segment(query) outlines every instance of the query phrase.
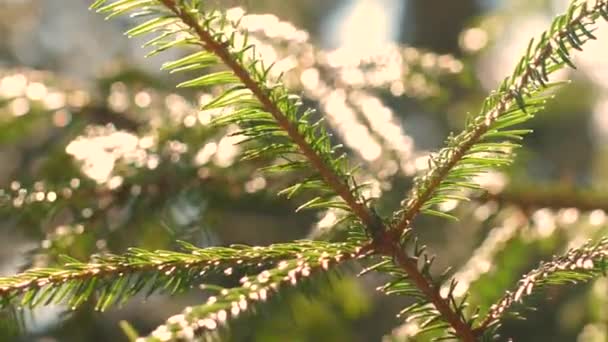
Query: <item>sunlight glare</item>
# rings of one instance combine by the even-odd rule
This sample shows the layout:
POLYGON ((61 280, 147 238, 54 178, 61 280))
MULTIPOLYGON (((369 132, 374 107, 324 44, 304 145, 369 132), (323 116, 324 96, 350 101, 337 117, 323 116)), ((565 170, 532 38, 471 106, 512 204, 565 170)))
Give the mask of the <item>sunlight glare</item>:
POLYGON ((360 0, 351 8, 346 19, 339 29, 338 36, 341 46, 348 54, 352 58, 359 58, 379 49, 388 43, 392 35, 391 28, 391 18, 389 14, 387 6, 383 6, 383 1, 371 0, 360 0))

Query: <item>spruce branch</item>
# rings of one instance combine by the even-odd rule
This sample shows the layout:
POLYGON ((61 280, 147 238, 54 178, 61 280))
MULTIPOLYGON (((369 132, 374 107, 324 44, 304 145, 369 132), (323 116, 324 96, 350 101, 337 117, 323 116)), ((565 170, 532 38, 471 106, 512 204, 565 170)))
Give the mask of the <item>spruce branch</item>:
POLYGON ((223 115, 214 121, 218 124, 237 124, 242 128, 237 134, 246 137, 243 142, 252 141, 262 142, 261 146, 251 148, 245 155, 246 160, 268 155, 288 162, 266 168, 265 171, 287 171, 313 168, 316 174, 280 192, 290 197, 306 189, 315 189, 320 195, 304 204, 299 208, 337 208, 351 212, 368 226, 379 227, 378 220, 366 206, 367 202, 359 192, 361 185, 357 184, 352 175, 354 169, 349 168, 346 156, 335 154, 340 148, 331 145, 329 135, 319 121, 313 124, 308 121, 314 111, 308 110, 301 112, 301 102, 299 97, 292 95, 280 84, 269 80, 270 67, 266 67, 255 51, 255 46, 249 44, 247 34, 239 29, 238 23, 224 13, 203 10, 203 1, 144 1, 124 0, 111 2, 101 0, 91 6, 101 13, 106 13, 111 17, 135 11, 132 16, 141 17, 152 16, 153 18, 128 31, 128 35, 133 37, 155 32, 161 34, 145 44, 156 48, 149 56, 176 46, 191 45, 205 49, 175 61, 166 63, 162 68, 173 72, 194 70, 212 67, 227 67, 229 71, 218 71, 181 83, 177 87, 218 87, 229 88, 201 109, 205 111, 223 111, 223 115), (334 199, 336 194, 341 200, 334 199))
POLYGON ((326 250, 341 250, 346 243, 336 244, 319 241, 307 241, 303 240, 291 243, 275 244, 264 247, 253 247, 238 245, 223 247, 197 248, 182 242, 185 252, 161 251, 149 251, 133 248, 123 255, 103 255, 93 257, 91 263, 84 263, 71 259, 60 268, 50 268, 34 269, 12 276, 0 278, 0 309, 13 305, 33 307, 53 303, 66 303, 71 307, 77 307, 93 296, 97 301, 96 309, 103 310, 112 305, 122 303, 140 292, 148 293, 159 292, 175 293, 189 288, 195 283, 201 281, 211 274, 220 274, 229 275, 238 270, 244 271, 269 267, 282 260, 326 250))
POLYGON ((454 192, 465 187, 478 187, 470 179, 492 167, 502 166, 510 163, 513 149, 520 145, 514 143, 495 140, 519 140, 530 130, 520 129, 506 129, 531 119, 536 112, 543 109, 546 91, 560 83, 550 83, 549 75, 566 66, 574 67, 570 55, 570 50, 579 49, 587 40, 595 38, 591 32, 592 27, 600 16, 608 19, 608 1, 598 0, 592 7, 578 1, 572 2, 566 13, 555 18, 550 29, 544 32, 536 44, 531 40, 526 52, 517 65, 512 75, 504 79, 499 88, 486 99, 479 114, 469 118, 465 129, 458 135, 449 137, 447 146, 430 157, 429 170, 424 176, 417 179, 404 207, 395 217, 395 230, 402 232, 411 225, 412 221, 420 212, 442 216, 447 215, 432 209, 432 206, 450 199, 461 200, 454 192))
POLYGON ((447 147, 430 157, 428 174, 417 179, 403 210, 395 213, 391 226, 386 224, 369 205, 370 198, 363 197, 344 153, 339 155, 321 121, 311 123, 313 110, 302 111, 302 101, 271 76, 271 67, 266 67, 262 58, 232 15, 203 9, 204 0, 96 0, 92 6, 110 17, 134 11, 133 17, 152 17, 126 33, 130 36, 160 33, 145 45, 155 47, 153 54, 175 47, 187 45, 203 49, 178 60, 166 63, 162 68, 171 72, 208 69, 203 75, 181 83, 178 87, 212 87, 223 92, 200 109, 220 114, 214 120, 215 124, 239 125, 239 135, 254 146, 245 152, 244 160, 262 156, 286 163, 269 166, 265 170, 282 172, 296 170, 314 174, 282 191, 288 197, 312 188, 317 196, 300 207, 338 209, 355 219, 350 234, 361 234, 345 243, 301 241, 264 247, 233 246, 202 249, 186 246, 186 253, 132 249, 124 256, 107 255, 96 257, 89 264, 70 260, 63 268, 31 270, 12 277, 0 278, 0 308, 18 304, 31 307, 45 303, 67 302, 73 308, 93 297, 98 297, 97 308, 102 310, 115 303, 120 303, 145 290, 152 292, 160 290, 172 293, 190 288, 209 274, 231 275, 236 270, 256 275, 243 277, 239 286, 230 289, 207 285, 204 289, 214 294, 205 304, 186 309, 182 314, 172 317, 144 341, 192 339, 219 330, 229 318, 234 318, 287 287, 349 260, 379 255, 381 262, 367 269, 389 274, 393 278, 379 289, 385 293, 411 296, 418 301, 400 313, 420 322, 424 331, 440 331, 441 337, 475 341, 493 331, 513 305, 543 286, 588 280, 604 273, 608 240, 584 246, 541 266, 524 277, 514 293, 509 293, 491 309, 486 318, 473 330, 475 318, 465 316, 466 300, 457 301, 454 291, 456 280, 452 278, 446 295, 440 289, 448 273, 436 279, 431 272, 433 259, 416 243, 411 253, 407 247, 414 240, 412 222, 419 213, 450 216, 432 208, 448 200, 464 200, 455 191, 478 186, 471 179, 492 167, 507 165, 512 159, 512 153, 519 145, 514 142, 530 131, 513 127, 529 120, 542 109, 549 89, 560 84, 550 82, 550 75, 566 66, 574 67, 569 54, 572 49, 580 49, 587 40, 594 39, 592 26, 600 16, 608 19, 608 0, 598 0, 593 3, 574 0, 565 15, 559 16, 535 44, 533 40, 511 76, 504 80, 497 91, 487 98, 479 114, 469 118, 462 133, 447 138, 447 147), (365 228, 366 236, 357 228, 365 228))
POLYGON ((422 292, 430 297, 426 299, 436 305, 442 314, 449 316, 448 321, 453 324, 457 335, 468 341, 472 341, 472 334, 464 322, 458 323, 458 315, 452 312, 446 300, 439 295, 438 289, 427 275, 422 274, 416 267, 412 267, 415 262, 402 251, 399 236, 388 234, 381 219, 367 206, 367 202, 358 192, 361 186, 357 185, 346 165, 344 156, 337 157, 334 152, 337 148, 331 146, 329 136, 318 122, 309 124, 311 110, 298 114, 300 103, 279 84, 269 85, 268 74, 270 69, 264 67, 255 54, 255 47, 247 44, 247 35, 242 36, 242 45, 237 37, 238 23, 228 20, 223 13, 202 10, 203 2, 195 0, 178 2, 170 0, 144 1, 146 6, 139 8, 142 3, 132 0, 124 0, 112 2, 99 0, 93 6, 97 11, 113 16, 140 9, 132 16, 152 16, 153 18, 128 31, 127 35, 136 36, 152 32, 162 32, 146 44, 157 47, 151 55, 178 45, 194 45, 205 49, 173 62, 166 63, 163 68, 172 71, 187 71, 217 66, 219 61, 230 70, 212 73, 181 83, 181 87, 216 86, 233 86, 203 107, 203 110, 228 110, 233 112, 215 119, 216 123, 239 125, 246 141, 258 140, 264 143, 263 147, 250 149, 247 156, 254 157, 262 155, 278 156, 286 159, 289 163, 271 167, 274 172, 306 168, 310 163, 321 177, 311 177, 282 191, 290 197, 303 189, 312 188, 333 196, 338 195, 344 202, 317 197, 300 207, 337 208, 351 213, 361 221, 373 241, 361 250, 362 256, 372 252, 392 257, 396 255, 402 262, 405 272, 414 279, 416 284, 426 289, 422 292), (305 161, 289 159, 293 155, 303 157, 305 161), (251 49, 253 53, 245 55, 251 49))
MULTIPOLYGON (((487 98, 479 115, 469 118, 465 130, 457 136, 449 136, 448 146, 430 157, 429 170, 426 175, 417 179, 403 210, 396 213, 394 217, 394 225, 390 234, 408 236, 411 231, 410 225, 417 214, 421 212, 442 217, 450 216, 431 207, 447 200, 463 200, 462 196, 455 195, 454 191, 464 188, 478 188, 470 179, 491 167, 506 165, 511 162, 512 150, 520 146, 507 140, 517 140, 530 131, 519 129, 505 129, 526 121, 543 108, 546 90, 559 84, 549 83, 549 75, 567 65, 573 66, 569 56, 570 50, 579 49, 588 40, 594 38, 589 29, 600 15, 608 18, 608 1, 598 1, 590 8, 574 0, 566 14, 556 18, 550 30, 543 33, 536 47, 531 40, 527 51, 520 61, 512 75, 503 81, 498 91, 487 98), (504 140, 496 142, 496 138, 504 140)), ((460 338, 473 340, 484 331, 480 329, 460 338)), ((448 303, 455 303, 452 293, 456 283, 452 281, 447 297, 448 303)), ((397 255, 396 261, 407 271, 407 267, 397 255)), ((456 306, 450 312, 461 313, 460 306, 456 306)), ((437 310, 441 310, 440 301, 433 301, 437 310)), ((425 309, 425 317, 433 317, 425 309)), ((444 318, 449 318, 445 313, 441 312, 444 318)), ((459 317, 454 323, 462 322, 459 317)), ((453 328, 457 327, 450 321, 453 328)), ((415 263, 408 268, 418 265, 415 263)))
MULTIPOLYGON (((310 144, 306 138, 277 104, 276 95, 277 89, 271 89, 253 78, 252 73, 234 55, 228 48, 228 42, 219 40, 213 33, 203 27, 191 12, 177 5, 174 0, 159 0, 164 5, 187 25, 196 35, 202 43, 204 48, 216 55, 253 94, 261 104, 264 110, 272 115, 278 124, 298 147, 303 155, 319 173, 322 178, 335 193, 342 198, 355 215, 367 226, 378 225, 377 221, 364 203, 353 195, 353 189, 326 164, 326 162, 310 144)), ((197 2, 193 2, 192 6, 194 10, 197 2)))
POLYGON ((480 332, 497 326, 507 313, 512 310, 512 306, 518 303, 522 303, 524 298, 535 295, 545 287, 580 283, 606 275, 608 264, 606 259, 608 255, 608 239, 604 238, 597 243, 589 242, 579 248, 569 250, 565 255, 555 257, 550 262, 542 263, 535 269, 531 271, 520 279, 516 288, 512 291, 507 291, 503 298, 491 307, 485 317, 475 330, 480 332))
POLYGON ((309 250, 305 253, 298 254, 295 258, 283 260, 275 267, 267 269, 254 276, 245 276, 240 280, 241 286, 230 288, 224 288, 216 286, 201 286, 206 290, 212 291, 214 295, 208 298, 205 304, 187 308, 180 314, 170 317, 165 324, 159 326, 148 337, 136 339, 138 342, 149 341, 173 341, 192 340, 198 336, 216 332, 229 320, 252 311, 252 307, 268 300, 279 291, 286 287, 297 285, 307 278, 317 275, 337 266, 349 260, 360 257, 359 248, 349 243, 334 243, 315 250, 309 250))
MULTIPOLYGON (((315 188, 340 197, 343 202, 317 197, 302 207, 341 208, 358 217, 373 238, 367 250, 394 258, 428 301, 432 302, 441 315, 455 330, 454 335, 471 342, 475 337, 462 313, 462 305, 455 305, 449 294, 445 299, 439 293, 439 286, 434 285, 426 264, 419 271, 417 255, 409 256, 403 249, 403 233, 408 229, 413 218, 420 212, 443 216, 448 216, 431 208, 444 200, 462 198, 450 192, 465 187, 475 187, 468 179, 491 167, 510 163, 511 150, 518 144, 494 141, 497 139, 518 139, 529 131, 505 128, 524 122, 544 106, 543 91, 557 84, 549 84, 548 75, 566 65, 571 65, 568 50, 579 47, 594 36, 585 27, 594 23, 606 3, 598 2, 590 12, 586 6, 575 2, 566 14, 560 17, 534 48, 533 42, 511 78, 505 79, 498 92, 487 99, 480 115, 471 119, 462 134, 448 139, 448 147, 431 158, 431 170, 426 177, 418 179, 404 211, 396 214, 396 223, 391 231, 387 232, 381 219, 376 216, 358 192, 358 187, 344 163, 333 162, 335 148, 330 145, 328 136, 318 123, 312 125, 307 122, 311 111, 298 115, 299 103, 280 85, 270 86, 267 78, 270 68, 265 68, 254 52, 250 54, 244 52, 256 48, 246 44, 246 34, 241 48, 237 47, 237 25, 221 14, 202 11, 202 1, 184 1, 161 0, 144 2, 148 7, 135 15, 156 17, 129 31, 131 36, 160 31, 161 35, 148 43, 158 48, 153 53, 178 45, 191 44, 202 46, 205 50, 165 65, 165 69, 176 71, 194 70, 214 66, 220 62, 229 69, 202 76, 182 83, 183 87, 233 86, 209 104, 203 106, 203 110, 236 109, 233 113, 216 121, 226 124, 239 124, 247 141, 257 140, 265 142, 264 146, 249 151, 247 157, 264 155, 279 156, 287 160, 287 164, 270 167, 276 171, 303 169, 310 164, 321 177, 308 179, 285 190, 290 196, 305 188, 315 188), (295 155, 305 159, 292 161, 288 158, 295 155), (162 41, 169 36, 174 37, 169 41, 162 41), (156 4, 162 4, 165 8, 157 8, 156 4)), ((142 3, 132 0, 122 0, 103 6, 105 1, 95 2, 100 11, 117 15, 138 7, 142 3)))
MULTIPOLYGON (((265 110, 269 112, 297 145, 306 157, 319 172, 328 185, 343 199, 353 212, 357 216, 372 235, 384 230, 382 221, 378 218, 363 204, 356 199, 347 185, 341 181, 331 169, 327 168, 323 161, 308 144, 306 140, 290 122, 267 93, 256 81, 251 78, 251 74, 233 58, 226 46, 216 40, 196 22, 193 18, 180 8, 176 6, 173 0, 160 0, 173 12, 182 19, 185 24, 193 29, 204 44, 205 48, 213 52, 228 66, 247 88, 249 88, 262 104, 265 110)), ((433 285, 431 280, 419 271, 415 260, 404 253, 397 241, 393 240, 390 244, 390 254, 404 270, 429 301, 433 303, 436 308, 449 324, 454 328, 456 335, 461 337, 465 341, 473 341, 474 337, 469 326, 463 320, 450 306, 448 300, 442 298, 439 292, 439 287, 433 285)))

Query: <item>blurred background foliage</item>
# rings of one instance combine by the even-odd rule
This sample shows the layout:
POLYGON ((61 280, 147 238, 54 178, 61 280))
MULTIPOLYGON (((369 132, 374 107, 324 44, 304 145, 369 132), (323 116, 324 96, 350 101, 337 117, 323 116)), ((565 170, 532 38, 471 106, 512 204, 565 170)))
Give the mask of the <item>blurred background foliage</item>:
MULTIPOLYGON (((28 267, 56 265, 63 254, 85 261, 93 253, 122 252, 129 247, 176 249, 176 240, 186 240, 201 247, 234 243, 265 244, 301 238, 335 238, 340 232, 327 230, 338 219, 333 212, 293 212, 298 205, 274 195, 288 180, 260 174, 254 170, 263 162, 239 162, 239 139, 226 130, 208 127, 210 117, 197 113, 197 105, 206 101, 210 95, 173 89, 180 77, 159 72, 161 62, 178 56, 161 55, 145 60, 140 41, 123 37, 127 21, 108 21, 88 11, 86 0, 0 0, 0 225, 0 275, 13 274, 28 267)), ((216 6, 241 6, 252 14, 247 23, 261 50, 285 72, 286 85, 327 118, 327 124, 361 166, 363 179, 372 182, 379 213, 389 213, 398 206, 416 174, 426 169, 428 152, 440 147, 449 132, 462 128, 465 113, 476 111, 486 94, 510 71, 531 37, 547 27, 551 17, 566 7, 565 0, 317 0, 295 1, 265 0, 217 1, 216 6)), ((450 265, 460 282, 456 291, 484 311, 540 261, 606 233, 608 151, 608 28, 604 25, 594 34, 600 38, 575 57, 579 70, 570 72, 576 81, 559 91, 548 109, 531 122, 535 132, 527 137, 514 165, 483 177, 484 190, 471 203, 442 207, 461 219, 456 223, 425 217, 415 222, 421 238, 437 255, 437 270, 450 265)), ((374 290, 383 281, 372 274, 357 278, 358 267, 354 265, 319 282, 311 295, 290 290, 254 317, 240 322, 234 340, 273 341, 424 341, 426 336, 415 337, 418 328, 395 316, 408 300, 384 296, 374 290)), ((118 321, 128 320, 143 334, 186 305, 204 301, 200 291, 172 297, 137 298, 121 308, 100 314, 85 305, 74 312, 60 305, 25 312, 24 333, 0 316, 0 339, 10 341, 126 341, 118 321)), ((502 330, 517 341, 608 341, 608 280, 604 278, 572 289, 548 289, 526 321, 512 321, 502 330)))

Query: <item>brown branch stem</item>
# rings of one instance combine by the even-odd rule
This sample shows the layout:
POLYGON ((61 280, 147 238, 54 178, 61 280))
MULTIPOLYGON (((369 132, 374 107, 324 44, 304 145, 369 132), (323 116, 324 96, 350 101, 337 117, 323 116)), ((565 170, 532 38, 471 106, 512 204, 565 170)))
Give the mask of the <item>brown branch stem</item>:
POLYGON ((410 257, 400 248, 395 248, 393 256, 395 261, 406 273, 409 279, 429 300, 439 312, 445 321, 448 322, 455 332, 463 341, 468 342, 476 341, 475 333, 462 317, 450 306, 449 301, 441 296, 439 287, 435 286, 430 279, 427 279, 419 270, 417 260, 410 257))

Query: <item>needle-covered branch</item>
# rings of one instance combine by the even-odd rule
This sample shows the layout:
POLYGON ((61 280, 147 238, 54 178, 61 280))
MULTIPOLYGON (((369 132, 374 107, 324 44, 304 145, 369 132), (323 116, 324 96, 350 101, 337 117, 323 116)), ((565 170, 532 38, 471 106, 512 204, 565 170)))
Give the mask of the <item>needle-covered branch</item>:
MULTIPOLYGON (((206 8, 207 2, 200 0, 99 0, 93 5, 98 11, 113 16, 131 12, 134 17, 152 17, 126 33, 130 36, 157 33, 146 45, 155 47, 154 54, 176 46, 188 45, 203 49, 175 61, 166 63, 163 68, 172 72, 208 69, 207 73, 182 83, 180 87, 211 87, 221 94, 200 108, 214 116, 216 124, 237 125, 242 129, 238 132, 251 147, 245 154, 245 159, 264 156, 281 162, 264 169, 277 172, 297 170, 309 173, 304 180, 281 191, 290 198, 304 190, 314 189, 316 197, 304 204, 300 208, 337 208, 343 210, 362 224, 373 241, 362 250, 361 255, 380 254, 387 258, 380 270, 398 276, 396 282, 388 284, 383 290, 411 295, 421 300, 405 313, 421 318, 428 318, 425 324, 428 329, 445 328, 448 335, 472 342, 482 333, 471 329, 473 319, 464 316, 465 302, 457 304, 452 294, 453 286, 447 295, 440 294, 440 283, 433 279, 430 269, 432 259, 417 247, 411 256, 405 249, 411 240, 411 222, 420 212, 442 216, 450 216, 437 210, 433 206, 448 200, 464 199, 454 192, 466 187, 477 187, 471 179, 492 167, 511 163, 513 149, 519 146, 514 140, 519 140, 528 130, 512 127, 526 121, 543 108, 547 90, 558 84, 550 83, 549 75, 567 65, 572 66, 570 51, 581 47, 588 39, 593 39, 592 28, 599 16, 608 17, 608 0, 601 0, 592 5, 575 1, 564 15, 558 17, 536 43, 532 41, 513 74, 504 80, 497 91, 487 98, 479 115, 470 117, 463 132, 448 139, 448 146, 429 159, 429 173, 417 179, 403 210, 395 213, 393 224, 388 228, 369 206, 353 176, 354 169, 350 167, 344 154, 339 153, 320 121, 312 122, 313 110, 302 110, 301 99, 290 94, 253 46, 249 44, 246 32, 238 27, 240 12, 223 13, 206 8)), ((204 306, 200 314, 189 316, 190 312, 176 320, 179 326, 186 328, 187 336, 226 318, 226 309, 234 307, 235 299, 230 297, 232 289, 219 294, 227 296, 225 311, 214 311, 204 306)), ((163 337, 174 338, 173 330, 165 327, 159 332, 163 337)), ((249 290, 240 288, 238 297, 250 294, 249 290)))
POLYGON ((161 325, 154 330, 149 337, 136 339, 138 342, 149 341, 175 341, 192 340, 198 336, 216 332, 231 319, 247 313, 255 306, 269 300, 279 291, 286 287, 295 286, 309 278, 324 272, 354 258, 359 257, 358 248, 348 244, 333 244, 325 248, 300 254, 296 258, 282 260, 276 267, 267 269, 256 275, 243 277, 240 281, 241 285, 233 288, 224 288, 216 286, 202 286, 202 288, 213 293, 204 304, 187 308, 180 314, 170 317, 165 324, 161 325))
POLYGON ((367 206, 367 201, 358 193, 361 185, 357 185, 343 155, 336 155, 336 147, 330 145, 330 138, 320 122, 308 122, 312 117, 312 110, 300 111, 300 100, 269 76, 271 72, 256 53, 255 48, 247 43, 247 34, 239 30, 238 19, 229 18, 228 14, 206 9, 203 1, 177 1, 169 0, 145 1, 145 7, 140 8, 140 3, 132 0, 114 1, 98 1, 94 6, 99 12, 114 16, 134 10, 133 16, 151 16, 153 18, 126 32, 132 37, 154 32, 160 33, 147 44, 157 48, 153 54, 174 46, 191 45, 204 49, 173 62, 165 63, 164 69, 174 71, 189 71, 207 68, 228 68, 228 71, 213 72, 182 83, 180 87, 206 87, 215 86, 228 88, 222 94, 201 108, 205 111, 220 112, 214 121, 219 124, 238 124, 246 141, 262 143, 246 152, 246 159, 261 156, 275 156, 288 162, 266 168, 272 171, 302 170, 313 169, 315 173, 302 182, 289 187, 281 192, 290 197, 306 189, 313 189, 322 194, 301 206, 312 208, 336 208, 345 210, 360 221, 374 241, 368 250, 391 256, 396 253, 402 256, 406 273, 415 280, 415 284, 424 287, 423 293, 429 296, 424 303, 431 302, 440 308, 441 312, 450 316, 449 322, 458 325, 454 328, 459 336, 470 336, 463 322, 457 323, 458 317, 449 307, 429 278, 420 272, 400 249, 399 238, 388 240, 383 222, 367 206))
POLYGON ((15 305, 32 307, 54 303, 65 303, 71 307, 76 307, 93 297, 97 302, 96 309, 103 310, 114 304, 121 304, 138 293, 150 294, 156 292, 174 293, 185 290, 215 274, 226 276, 239 272, 244 273, 270 267, 283 260, 301 256, 316 255, 326 250, 340 250, 345 247, 349 251, 355 247, 344 243, 338 244, 316 241, 296 241, 292 243, 276 244, 265 247, 256 247, 242 246, 199 248, 183 243, 186 252, 160 251, 149 251, 138 249, 132 249, 124 255, 110 255, 96 256, 88 264, 71 260, 57 268, 48 268, 34 269, 12 276, 0 278, 0 307, 15 305))
POLYGON ((496 328, 504 317, 516 315, 513 306, 523 303, 525 297, 532 297, 546 287, 585 282, 606 275, 608 264, 607 260, 608 254, 608 238, 596 243, 590 242, 579 248, 572 249, 562 256, 558 256, 549 262, 541 263, 538 268, 531 271, 520 279, 516 288, 512 291, 508 291, 498 303, 494 304, 476 330, 483 331, 489 328, 496 328))
POLYGON ((463 188, 478 188, 473 178, 493 167, 499 167, 511 163, 513 156, 513 149, 519 147, 518 141, 531 130, 512 127, 530 120, 535 113, 543 109, 547 95, 546 91, 561 83, 551 83, 550 75, 567 66, 575 67, 570 57, 573 49, 581 50, 584 43, 595 38, 592 33, 596 22, 601 16, 608 19, 608 0, 597 0, 593 6, 581 1, 573 1, 565 13, 555 18, 550 29, 542 33, 538 40, 531 40, 525 53, 516 66, 512 75, 504 79, 500 86, 485 100, 479 114, 468 117, 465 129, 459 134, 448 138, 446 147, 430 156, 428 173, 417 179, 403 209, 395 215, 395 229, 401 232, 411 225, 412 221, 420 212, 440 216, 448 215, 434 209, 435 205, 450 200, 460 200, 465 199, 456 193, 463 188))
POLYGON ((229 69, 209 73, 182 83, 177 87, 218 87, 224 89, 223 93, 200 109, 220 113, 214 121, 219 124, 238 124, 245 142, 258 142, 246 154, 245 158, 255 158, 261 156, 273 156, 286 162, 265 169, 271 171, 305 170, 313 173, 303 181, 287 188, 281 192, 291 197, 305 189, 315 189, 319 195, 301 206, 303 208, 336 207, 350 212, 367 226, 378 226, 379 222, 367 206, 352 175, 354 169, 349 166, 345 154, 339 154, 339 147, 331 145, 330 137, 321 122, 310 123, 314 110, 303 110, 300 98, 289 93, 277 80, 272 78, 272 65, 266 67, 262 58, 248 41, 247 33, 239 28, 239 18, 229 16, 225 13, 204 9, 207 5, 205 1, 198 0, 182 1, 167 0, 147 1, 124 0, 120 1, 97 1, 93 6, 98 12, 106 14, 110 17, 132 12, 130 16, 153 18, 126 32, 132 37, 153 33, 160 34, 145 45, 157 47, 151 55, 176 46, 189 45, 203 47, 205 51, 198 51, 176 61, 165 63, 163 68, 172 72, 219 68, 229 69))

